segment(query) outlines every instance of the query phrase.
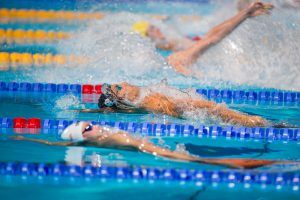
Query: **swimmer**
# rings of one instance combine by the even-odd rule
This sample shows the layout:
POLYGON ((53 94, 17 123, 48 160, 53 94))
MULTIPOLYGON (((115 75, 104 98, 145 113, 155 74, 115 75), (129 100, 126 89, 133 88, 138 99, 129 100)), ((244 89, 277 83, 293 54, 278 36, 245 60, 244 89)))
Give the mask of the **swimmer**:
POLYGON ((94 125, 90 123, 86 122, 78 122, 70 125, 65 129, 61 135, 61 138, 69 141, 57 142, 51 142, 49 141, 31 138, 26 138, 22 136, 16 136, 11 138, 17 140, 22 140, 41 143, 52 146, 87 146, 105 148, 117 149, 133 151, 137 151, 171 159, 193 162, 223 166, 229 167, 231 168, 250 169, 268 165, 276 164, 289 163, 289 161, 261 160, 252 159, 226 158, 214 159, 216 158, 202 158, 184 153, 174 151, 154 145, 154 144, 146 140, 133 137, 128 133, 124 131, 117 129, 112 128, 105 126, 94 125))
POLYGON ((140 21, 134 24, 133 25, 133 31, 134 31, 140 34, 141 36, 150 38, 155 44, 156 48, 166 50, 177 51, 186 49, 192 46, 195 42, 191 39, 187 38, 175 39, 167 38, 162 32, 159 28, 145 21, 140 21))
POLYGON ((175 52, 168 57, 168 62, 174 69, 176 71, 186 76, 190 76, 193 75, 191 70, 188 67, 194 63, 207 49, 213 46, 219 42, 229 34, 240 24, 248 18, 266 14, 273 8, 273 5, 268 3, 262 3, 256 1, 240 11, 236 15, 210 30, 202 39, 196 42, 188 39, 177 41, 171 41, 166 38, 158 28, 152 25, 147 24, 147 22, 141 22, 143 23, 140 28, 135 28, 138 30, 144 35, 148 36, 155 42, 157 47, 165 49, 174 50, 180 50, 175 52))
POLYGON ((192 97, 186 92, 167 86, 159 91, 160 86, 140 87, 129 84, 125 82, 124 83, 111 85, 107 84, 102 84, 102 93, 99 98, 98 103, 99 110, 80 110, 83 112, 103 112, 103 110, 110 112, 134 112, 139 113, 144 111, 167 115, 179 118, 184 117, 184 112, 187 110, 192 110, 201 109, 206 111, 209 115, 216 116, 222 119, 224 122, 239 125, 252 127, 255 126, 264 126, 268 125, 268 122, 259 116, 251 116, 228 109, 225 105, 215 103, 204 99, 197 95, 195 90, 193 93, 198 96, 192 97), (166 93, 171 91, 174 95, 167 95, 166 93))

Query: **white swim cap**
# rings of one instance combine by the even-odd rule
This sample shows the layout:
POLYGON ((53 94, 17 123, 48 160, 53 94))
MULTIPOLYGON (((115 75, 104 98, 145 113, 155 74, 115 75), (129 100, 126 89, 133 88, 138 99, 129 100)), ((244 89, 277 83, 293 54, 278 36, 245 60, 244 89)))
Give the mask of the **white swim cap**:
POLYGON ((82 141, 84 140, 82 133, 83 129, 83 126, 84 122, 76 122, 78 123, 74 123, 70 125, 65 129, 61 135, 61 138, 65 140, 82 141))

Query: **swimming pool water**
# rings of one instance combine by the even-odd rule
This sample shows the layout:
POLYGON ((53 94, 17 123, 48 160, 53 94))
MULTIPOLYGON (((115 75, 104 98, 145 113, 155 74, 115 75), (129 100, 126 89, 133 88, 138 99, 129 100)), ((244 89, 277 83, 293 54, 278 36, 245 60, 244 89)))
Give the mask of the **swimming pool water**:
MULTIPOLYGON (((9 198, 36 199, 109 199, 226 199, 277 199, 299 199, 299 191, 295 191, 291 188, 277 188, 273 186, 254 185, 250 188, 237 184, 233 187, 222 183, 215 185, 205 184, 197 186, 193 183, 150 181, 141 181, 137 183, 131 180, 107 180, 75 178, 36 177, 0 175, 0 194, 4 200, 9 198)), ((112 149, 73 147, 55 147, 27 142, 14 141, 10 139, 14 131, 10 129, 1 129, 0 136, 0 162, 58 163, 63 163, 67 162, 75 164, 82 161, 96 163, 100 165, 129 166, 139 166, 167 168, 211 170, 226 170, 228 168, 202 164, 190 163, 155 157, 147 154, 112 149)), ((84 105, 88 108, 95 108, 97 104, 90 104, 82 103, 82 96, 62 95, 43 93, 12 93, 0 91, 0 117, 36 117, 44 119, 56 119, 125 122, 175 123, 199 125, 200 121, 196 119, 177 119, 160 115, 148 114, 123 114, 119 113, 103 114, 79 113, 68 109, 77 109, 84 105), (69 102, 71 98, 74 102, 69 102)), ((203 157, 231 157, 263 159, 282 159, 299 160, 300 154, 300 148, 299 141, 288 141, 248 140, 220 138, 178 137, 148 137, 151 141, 158 145, 180 150, 186 150, 191 153, 203 157)), ((50 2, 42 0, 38 1, 27 0, 19 1, 5 1, 0 1, 0 7, 15 8, 88 10, 98 10, 108 12, 118 12, 123 11, 139 13, 153 13, 174 15, 179 14, 190 14, 209 15, 215 8, 213 3, 193 3, 151 1, 146 3, 110 1, 59 1, 50 2), (96 8, 92 5, 96 2, 102 2, 96 8)), ((300 126, 300 106, 296 104, 264 104, 253 102, 234 102, 227 104, 230 108, 251 114, 259 115, 275 123, 285 122, 295 126, 300 126)), ((16 23, 14 24, 0 24, 0 28, 42 29, 47 30, 72 31, 84 29, 85 25, 68 24, 64 25, 49 24, 16 23)), ((32 76, 32 72, 38 74, 45 69, 30 68, 21 70, 0 71, 0 81, 36 82, 32 76)), ((0 51, 15 52, 44 53, 58 53, 57 45, 0 45, 0 51)), ((293 166, 276 166, 257 169, 259 171, 270 171, 300 173, 299 165, 293 166)), ((29 134, 23 136, 55 141, 59 141, 57 133, 44 133, 39 135, 29 134)), ((191 83, 182 81, 178 86, 183 88, 190 87, 199 88, 203 85, 196 82, 191 83)), ((265 89, 246 85, 233 85, 232 88, 247 89, 265 89)), ((165 57, 171 52, 159 51, 165 57)), ((86 83, 83 79, 79 83, 86 83)))

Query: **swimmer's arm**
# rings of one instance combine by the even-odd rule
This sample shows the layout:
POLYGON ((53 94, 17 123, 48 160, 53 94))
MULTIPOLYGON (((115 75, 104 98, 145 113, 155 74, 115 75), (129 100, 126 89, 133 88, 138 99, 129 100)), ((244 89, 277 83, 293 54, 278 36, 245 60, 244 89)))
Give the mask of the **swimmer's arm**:
POLYGON ((231 123, 240 125, 253 127, 254 126, 263 126, 267 124, 267 121, 262 118, 258 116, 250 116, 230 109, 225 106, 226 105, 217 104, 214 102, 206 100, 192 100, 194 101, 188 100, 181 100, 181 102, 185 102, 187 101, 191 104, 196 108, 205 109, 209 112, 208 113, 213 115, 218 116, 225 122, 229 122, 231 123))
MULTIPOLYGON (((139 139, 134 138, 127 133, 122 131, 113 135, 112 135, 104 141, 102 141, 102 147, 131 150, 139 151, 145 153, 151 154, 155 156, 158 156, 177 160, 193 162, 216 165, 221 166, 225 166, 233 168, 247 168, 247 169, 259 167, 269 165, 276 163, 280 163, 281 161, 267 160, 263 160, 241 159, 234 158, 226 159, 202 158, 191 155, 184 153, 174 151, 154 145, 154 144, 145 140, 139 139)), ((281 163, 286 163, 283 160, 281 163)))
POLYGON ((164 50, 174 50, 175 48, 175 44, 174 42, 170 42, 165 40, 161 41, 155 41, 155 44, 156 48, 164 50))
POLYGON ((11 137, 11 139, 18 140, 27 141, 39 143, 48 145, 53 146, 75 146, 78 144, 75 142, 52 142, 45 140, 30 138, 26 138, 22 136, 15 136, 11 137))
POLYGON ((203 51, 219 42, 234 30, 240 24, 248 18, 251 17, 259 15, 268 13, 270 9, 274 8, 273 7, 272 4, 264 4, 259 2, 255 2, 250 5, 236 14, 236 15, 210 30, 202 39, 194 45, 191 49, 195 55, 199 55, 199 54, 203 53, 203 51))
POLYGON ((168 62, 177 72, 182 74, 186 76, 193 76, 192 71, 187 67, 196 62, 200 55, 206 51, 209 48, 219 42, 229 34, 240 24, 248 18, 254 16, 262 14, 268 13, 269 10, 273 8, 272 4, 264 4, 257 2, 255 2, 248 7, 241 11, 233 17, 227 20, 226 21, 210 30, 201 40, 197 42, 189 48, 185 50, 174 53, 168 57, 168 62))
POLYGON ((250 116, 246 114, 242 113, 229 109, 225 106, 221 105, 217 105, 216 107, 209 111, 213 114, 217 115, 221 117, 223 121, 233 123, 231 124, 236 124, 244 126, 252 127, 259 126, 264 126, 268 125, 268 121, 259 116, 250 116))
POLYGON ((103 108, 99 109, 77 109, 71 110, 69 111, 73 111, 85 113, 107 113, 116 112, 116 111, 110 108, 103 108))
POLYGON ((165 114, 171 116, 177 117, 181 117, 181 114, 174 100, 162 94, 158 93, 152 93, 150 94, 144 98, 140 106, 144 109, 154 113, 165 114))
POLYGON ((101 147, 112 148, 130 150, 138 151, 155 155, 173 159, 184 160, 189 161, 193 161, 197 160, 197 158, 184 153, 174 152, 164 148, 157 146, 150 142, 144 139, 138 139, 133 137, 126 132, 122 131, 118 132, 118 133, 111 135, 105 139, 101 140, 103 141, 98 142, 98 146, 101 147))
POLYGON ((175 51, 184 50, 192 46, 195 42, 187 38, 186 39, 178 40, 167 40, 167 39, 155 41, 156 48, 162 49, 164 50, 168 50, 175 51))

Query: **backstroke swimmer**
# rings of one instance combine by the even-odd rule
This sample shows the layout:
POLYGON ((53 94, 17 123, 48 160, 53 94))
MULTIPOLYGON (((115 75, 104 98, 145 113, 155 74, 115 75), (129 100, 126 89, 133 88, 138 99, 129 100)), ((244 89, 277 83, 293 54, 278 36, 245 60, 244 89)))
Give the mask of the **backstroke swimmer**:
POLYGON ((183 118, 186 111, 193 111, 199 109, 206 111, 208 115, 220 118, 223 122, 250 127, 257 126, 266 126, 270 123, 258 116, 251 116, 228 109, 225 105, 220 104, 204 99, 194 91, 183 91, 164 85, 157 85, 145 87, 140 87, 129 84, 125 82, 123 83, 110 85, 106 84, 102 84, 102 93, 99 98, 98 103, 99 109, 92 110, 88 109, 78 110, 82 112, 117 112, 136 113, 151 112, 159 114, 163 114, 179 118, 183 118))
POLYGON ((184 153, 174 151, 154 145, 154 144, 144 139, 136 138, 132 137, 129 133, 121 130, 112 128, 105 126, 94 125, 87 122, 78 122, 70 125, 65 129, 61 135, 61 138, 68 141, 56 142, 52 142, 45 140, 36 139, 32 138, 26 138, 22 136, 18 136, 12 137, 12 139, 19 140, 35 142, 53 146, 89 146, 93 147, 117 149, 133 151, 137 151, 150 154, 157 156, 178 160, 208 164, 223 166, 233 168, 250 169, 274 164, 278 164, 293 163, 289 161, 264 160, 250 159, 228 158, 222 158, 218 159, 212 158, 202 158, 184 153))
POLYGON ((196 42, 186 38, 181 40, 173 40, 166 38, 160 30, 156 26, 151 25, 147 22, 139 22, 133 25, 133 29, 137 32, 144 36, 148 36, 155 43, 158 48, 170 50, 177 51, 168 57, 168 62, 177 72, 187 76, 192 75, 191 71, 188 67, 194 63, 207 49, 213 46, 219 42, 229 34, 240 24, 248 18, 269 13, 269 12, 273 7, 273 5, 268 3, 254 2, 247 7, 238 12, 239 13, 217 26, 213 28, 200 40, 196 42))

